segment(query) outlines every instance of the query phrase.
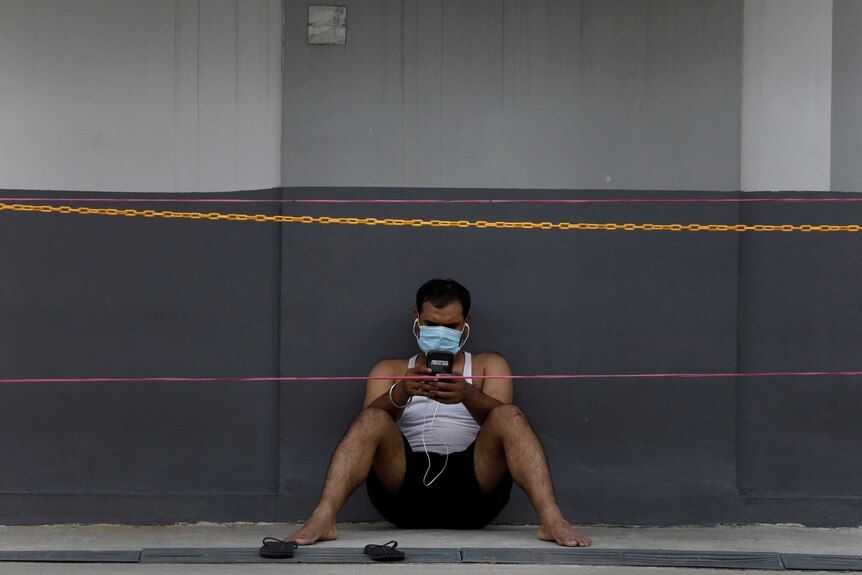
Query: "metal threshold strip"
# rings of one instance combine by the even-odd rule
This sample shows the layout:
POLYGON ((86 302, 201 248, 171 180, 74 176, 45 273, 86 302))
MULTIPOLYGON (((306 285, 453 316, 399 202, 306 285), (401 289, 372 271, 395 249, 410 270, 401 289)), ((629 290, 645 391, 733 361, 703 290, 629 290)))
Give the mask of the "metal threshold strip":
MULTIPOLYGON (((403 563, 551 565, 589 565, 704 568, 777 570, 862 571, 862 555, 791 554, 764 552, 707 551, 638 549, 519 548, 405 548, 406 558, 403 563)), ((150 563, 173 564, 299 563, 336 564, 370 563, 370 559, 359 548, 315 547, 300 548, 292 559, 266 559, 259 556, 256 547, 242 548, 148 548, 141 550, 115 551, 59 550, 49 551, 0 551, 0 562, 75 563, 150 563)))

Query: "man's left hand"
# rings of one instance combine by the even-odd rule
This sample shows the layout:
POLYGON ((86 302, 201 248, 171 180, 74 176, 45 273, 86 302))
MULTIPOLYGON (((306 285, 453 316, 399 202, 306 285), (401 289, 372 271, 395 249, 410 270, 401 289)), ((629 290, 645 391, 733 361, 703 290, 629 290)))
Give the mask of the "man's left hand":
POLYGON ((455 404, 462 403, 467 396, 476 389, 464 379, 461 373, 455 373, 438 376, 431 398, 443 404, 455 404))

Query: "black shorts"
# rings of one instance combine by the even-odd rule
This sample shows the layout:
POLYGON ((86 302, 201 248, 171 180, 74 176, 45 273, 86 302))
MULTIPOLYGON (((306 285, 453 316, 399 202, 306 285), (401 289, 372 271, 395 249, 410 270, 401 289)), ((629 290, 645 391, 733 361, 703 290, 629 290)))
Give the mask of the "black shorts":
POLYGON ((444 466, 445 454, 413 452, 408 442, 404 437, 406 468, 404 484, 397 493, 388 493, 372 470, 366 480, 366 487, 371 502, 386 520, 401 528, 466 529, 479 529, 490 523, 508 503, 513 480, 508 472, 489 494, 482 495, 475 475, 474 460, 475 441, 464 451, 451 453, 443 473, 428 488, 422 483, 428 466, 428 454, 431 458, 431 469, 428 473, 425 482, 434 478, 444 466))

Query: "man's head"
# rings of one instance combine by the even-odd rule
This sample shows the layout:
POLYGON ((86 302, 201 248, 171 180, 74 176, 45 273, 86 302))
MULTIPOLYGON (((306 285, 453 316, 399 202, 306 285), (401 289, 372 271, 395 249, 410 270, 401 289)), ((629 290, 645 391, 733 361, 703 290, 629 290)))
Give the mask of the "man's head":
POLYGON ((470 291, 453 279, 433 279, 424 283, 416 293, 416 310, 413 316, 417 318, 432 313, 437 310, 442 310, 446 309, 453 310, 460 307, 460 322, 469 321, 470 311, 470 291))
MULTIPOLYGON (((469 336, 470 311, 470 293, 465 287, 451 279, 432 279, 421 286, 416 295, 416 308, 413 313, 414 323, 414 333, 422 350, 427 352, 426 348, 430 349, 457 352, 469 336), (426 334, 432 334, 450 340, 447 345, 435 340, 426 340, 426 334)), ((428 335, 434 339, 434 335, 428 335)))

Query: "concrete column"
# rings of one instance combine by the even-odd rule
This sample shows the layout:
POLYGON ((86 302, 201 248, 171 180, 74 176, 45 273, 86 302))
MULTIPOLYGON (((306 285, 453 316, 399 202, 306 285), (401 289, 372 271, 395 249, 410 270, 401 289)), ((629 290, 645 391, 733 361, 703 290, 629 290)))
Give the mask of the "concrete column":
POLYGON ((832 167, 831 186, 834 191, 862 191, 862 126, 862 35, 862 3, 855 0, 835 0, 834 11, 833 46, 832 113, 832 167))
POLYGON ((741 189, 745 191, 766 190, 829 190, 831 166, 831 86, 832 64, 832 0, 745 0, 744 11, 743 76, 741 164, 741 189))

